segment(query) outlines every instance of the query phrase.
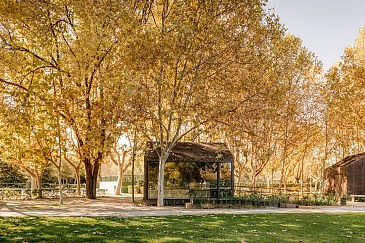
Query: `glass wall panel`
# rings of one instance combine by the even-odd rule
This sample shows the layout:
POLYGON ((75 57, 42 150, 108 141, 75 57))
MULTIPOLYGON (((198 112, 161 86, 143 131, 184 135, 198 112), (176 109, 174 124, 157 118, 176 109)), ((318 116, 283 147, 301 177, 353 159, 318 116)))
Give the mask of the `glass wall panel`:
POLYGON ((231 163, 220 163, 220 187, 223 188, 231 188, 232 184, 231 171, 231 163))
MULTIPOLYGON (((199 163, 177 162, 166 162, 165 167, 165 198, 167 199, 171 198, 180 199, 189 198, 192 192, 196 193, 204 197, 210 197, 212 191, 217 191, 217 187, 218 169, 219 163, 199 163)), ((158 162, 148 162, 148 198, 157 198, 158 165, 158 162)), ((225 187, 231 187, 231 163, 220 163, 220 186, 225 187)))
POLYGON ((199 164, 201 180, 201 183, 206 184, 208 188, 215 189, 217 188, 217 175, 218 163, 197 163, 199 164))
POLYGON ((148 162, 148 188, 151 189, 157 189, 158 175, 158 162, 148 162))

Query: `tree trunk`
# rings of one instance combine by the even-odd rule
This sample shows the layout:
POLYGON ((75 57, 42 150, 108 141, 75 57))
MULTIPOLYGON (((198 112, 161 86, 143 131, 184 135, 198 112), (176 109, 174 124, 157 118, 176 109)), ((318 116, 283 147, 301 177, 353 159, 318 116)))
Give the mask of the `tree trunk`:
POLYGON ((256 176, 257 172, 256 173, 257 164, 256 159, 253 163, 252 170, 253 170, 252 175, 252 187, 255 192, 256 190, 256 183, 257 175, 256 176))
MULTIPOLYGON (((128 152, 129 151, 123 151, 122 157, 120 160, 120 155, 118 155, 118 159, 117 163, 118 169, 118 181, 116 190, 115 195, 119 195, 121 194, 121 190, 124 174, 125 170, 129 167, 129 163, 124 169, 125 165, 125 162, 126 156, 128 152)), ((133 178, 132 181, 132 188, 134 188, 133 182, 133 178)), ((133 189, 132 192, 134 191, 133 189)))
POLYGON ((252 142, 252 147, 251 160, 252 176, 252 187, 253 191, 256 191, 256 187, 257 173, 257 161, 255 156, 257 156, 255 148, 256 144, 257 143, 252 142))
POLYGON ((271 169, 271 193, 275 192, 274 191, 274 169, 271 169))
MULTIPOLYGON (((284 184, 285 170, 285 154, 282 159, 281 169, 281 173, 279 187, 280 193, 282 189, 285 189, 284 186, 285 188, 284 184)), ((285 152, 285 147, 284 150, 285 152)))
POLYGON ((31 180, 31 190, 32 192, 36 190, 37 188, 37 176, 32 174, 30 174, 31 180))
POLYGON ((242 170, 239 170, 237 174, 237 183, 238 185, 236 186, 240 186, 240 184, 242 177, 242 170))
POLYGON ((254 173, 252 175, 252 187, 253 191, 256 191, 257 187, 256 189, 256 182, 257 176, 256 175, 256 171, 254 171, 254 173))
POLYGON ((303 172, 304 168, 304 158, 301 162, 301 170, 300 177, 301 181, 300 179, 301 194, 303 195, 304 189, 304 170, 303 172))
POLYGON ((158 187, 158 191, 157 206, 159 207, 163 207, 164 205, 164 177, 165 163, 169 154, 168 152, 162 152, 160 157, 159 160, 159 168, 158 187))
POLYGON ((123 163, 118 163, 118 179, 115 195, 121 195, 121 190, 124 173, 122 172, 124 172, 123 167, 123 163))
POLYGON ((77 195, 80 196, 81 196, 81 186, 80 171, 80 167, 76 167, 74 168, 75 170, 76 177, 77 191, 77 195))
POLYGON ((38 188, 37 198, 41 198, 43 197, 42 192, 42 174, 38 175, 37 176, 37 182, 36 180, 37 184, 37 190, 38 188))
POLYGON ((284 182, 284 191, 286 194, 287 190, 287 177, 285 176, 283 177, 284 181, 283 184, 284 182))
POLYGON ((59 190, 60 204, 63 204, 63 199, 62 186, 62 182, 61 171, 61 167, 59 167, 58 170, 58 178, 59 190))
POLYGON ((77 189, 77 195, 80 196, 81 196, 81 187, 80 172, 80 168, 82 160, 81 162, 80 160, 78 165, 76 165, 65 155, 64 157, 69 164, 71 165, 75 172, 77 189))
MULTIPOLYGON (((135 201, 134 187, 135 172, 134 174, 135 168, 135 142, 134 143, 132 153, 132 189, 133 187, 132 192, 132 202, 136 202, 135 201)), ((136 132, 135 134, 135 139, 136 137, 136 132)))
POLYGON ((316 179, 314 186, 314 192, 317 192, 318 185, 318 181, 316 179))
POLYGON ((313 180, 312 179, 313 177, 312 172, 312 168, 313 164, 311 164, 310 169, 310 179, 309 192, 312 193, 312 186, 313 180))
POLYGON ((160 156, 159 161, 159 169, 158 186, 158 193, 157 206, 159 207, 163 207, 164 205, 164 176, 165 162, 162 156, 161 158, 160 156))
POLYGON ((301 162, 301 170, 300 177, 301 181, 300 182, 301 189, 301 193, 303 196, 304 188, 304 161, 307 150, 309 137, 309 129, 308 129, 306 134, 306 138, 304 150, 303 155, 301 162))
MULTIPOLYGON (((96 160, 92 163, 89 158, 86 158, 85 156, 84 160, 86 176, 86 197, 89 199, 96 199, 96 191, 97 183, 99 168, 99 162, 100 158, 94 159, 96 160)), ((99 157, 101 156, 99 153, 99 157)))
POLYGON ((63 204, 63 195, 62 188, 63 190, 62 179, 62 154, 61 137, 61 128, 59 120, 59 117, 57 117, 58 122, 58 126, 59 140, 58 138, 59 146, 59 161, 58 166, 56 166, 58 170, 58 176, 59 190, 59 194, 60 204, 63 204))

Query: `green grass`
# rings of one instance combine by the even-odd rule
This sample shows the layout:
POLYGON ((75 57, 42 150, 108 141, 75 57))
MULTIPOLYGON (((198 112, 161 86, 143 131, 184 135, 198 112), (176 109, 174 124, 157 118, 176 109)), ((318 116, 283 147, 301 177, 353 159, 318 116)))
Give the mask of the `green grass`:
POLYGON ((0 217, 0 242, 90 242, 106 243, 111 242, 219 242, 258 242, 262 243, 267 242, 337 242, 365 242, 365 213, 343 213, 339 214, 268 214, 246 215, 208 215, 128 218, 117 217, 0 217))

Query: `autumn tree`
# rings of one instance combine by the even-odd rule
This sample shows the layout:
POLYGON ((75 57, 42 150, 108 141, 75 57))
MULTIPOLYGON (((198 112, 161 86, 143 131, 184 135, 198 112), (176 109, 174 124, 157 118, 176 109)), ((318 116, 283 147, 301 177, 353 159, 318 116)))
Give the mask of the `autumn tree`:
POLYGON ((256 177, 265 172, 267 178, 273 179, 275 173, 281 173, 283 183, 285 179, 285 175, 289 176, 293 172, 292 168, 299 161, 291 160, 303 141, 302 127, 305 127, 305 122, 311 113, 316 113, 311 104, 314 100, 307 94, 311 92, 310 86, 315 91, 321 70, 321 66, 313 54, 303 47, 299 38, 285 32, 284 27, 278 24, 278 31, 274 38, 267 42, 262 55, 264 60, 259 63, 250 73, 245 72, 250 78, 245 82, 250 82, 247 91, 255 96, 237 109, 225 122, 227 126, 225 135, 229 144, 234 144, 237 140, 246 147, 245 153, 250 165, 248 172, 251 176, 253 188, 256 186, 256 177), (281 169, 277 168, 279 159, 281 163, 281 169))
POLYGON ((2 134, 0 138, 1 154, 2 159, 14 165, 19 167, 31 177, 31 190, 33 191, 38 190, 39 193, 42 188, 42 179, 45 168, 49 165, 50 161, 43 156, 44 148, 40 143, 40 141, 52 140, 43 132, 46 130, 52 130, 51 125, 47 120, 48 117, 46 112, 35 105, 35 100, 29 97, 24 96, 20 96, 20 99, 6 95, 2 97, 0 121, 2 134))
POLYGON ((322 167, 322 182, 323 180, 323 172, 326 166, 338 161, 349 155, 359 153, 364 151, 365 143, 363 136, 365 130, 364 87, 365 81, 364 77, 365 71, 365 57, 364 53, 365 33, 365 28, 362 28, 356 38, 353 46, 348 46, 344 49, 344 53, 340 61, 332 66, 325 75, 325 82, 322 87, 323 101, 324 132, 326 140, 323 154, 322 167))
POLYGON ((348 47, 343 58, 343 63, 333 67, 326 73, 326 83, 323 88, 324 104, 324 110, 327 120, 327 125, 331 127, 330 133, 329 134, 331 139, 335 142, 336 150, 332 151, 332 156, 336 156, 337 161, 351 154, 358 153, 363 151, 364 143, 361 134, 364 129, 363 125, 365 121, 362 97, 362 84, 361 78, 356 77, 356 73, 359 65, 352 63, 353 51, 348 47))
MULTIPOLYGON (((44 116, 43 118, 47 121, 43 123, 38 132, 40 136, 35 137, 38 146, 41 154, 44 159, 56 167, 58 180, 60 204, 63 204, 63 196, 62 173, 62 165, 63 159, 62 152, 65 146, 64 139, 65 136, 62 134, 63 128, 62 130, 60 120, 57 114, 52 114, 51 112, 50 116, 44 116)), ((38 124, 42 124, 42 122, 38 122, 38 124)))
POLYGON ((145 29, 141 31, 140 36, 132 47, 137 50, 135 59, 139 61, 132 69, 138 71, 140 81, 138 88, 140 95, 135 97, 136 110, 140 111, 140 116, 146 118, 146 131, 150 131, 148 138, 154 143, 159 155, 158 206, 163 206, 164 184, 164 168, 166 160, 176 143, 188 133, 211 121, 217 120, 233 112, 253 95, 246 92, 246 72, 253 69, 256 63, 261 61, 260 51, 266 39, 273 35, 276 30, 276 19, 266 15, 262 8, 264 1, 153 1, 148 10, 148 18, 144 19, 145 29))
POLYGON ((45 1, 7 1, 0 2, 0 21, 0 61, 3 68, 0 72, 0 80, 5 93, 15 95, 21 91, 31 96, 36 96, 40 101, 38 105, 56 112, 62 118, 62 122, 71 129, 75 135, 78 152, 85 167, 86 175, 86 196, 91 199, 96 198, 96 186, 100 164, 123 128, 122 123, 125 113, 123 103, 126 98, 134 90, 126 88, 131 79, 129 70, 125 69, 124 60, 132 49, 128 48, 128 42, 134 42, 135 33, 140 31, 135 27, 138 22, 135 17, 133 2, 109 1, 63 1, 59 0, 45 1))
POLYGON ((277 50, 273 53, 273 57, 275 65, 272 69, 273 77, 275 80, 277 87, 280 87, 277 93, 277 100, 278 108, 276 111, 278 114, 281 131, 278 131, 280 139, 279 140, 281 152, 281 172, 280 187, 285 186, 286 179, 285 177, 288 161, 287 159, 294 150, 296 146, 294 142, 298 140, 298 131, 303 112, 307 112, 302 107, 310 101, 306 91, 307 83, 313 83, 312 79, 321 72, 321 64, 317 61, 315 56, 304 47, 303 47, 300 39, 288 33, 280 42, 280 45, 276 45, 277 50))

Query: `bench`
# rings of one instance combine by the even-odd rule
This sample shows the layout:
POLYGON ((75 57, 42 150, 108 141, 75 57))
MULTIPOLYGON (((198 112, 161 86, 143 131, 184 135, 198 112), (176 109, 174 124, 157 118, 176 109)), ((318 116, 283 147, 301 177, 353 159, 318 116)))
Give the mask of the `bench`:
POLYGON ((351 195, 351 201, 354 202, 355 200, 355 198, 365 198, 365 195, 351 195))

